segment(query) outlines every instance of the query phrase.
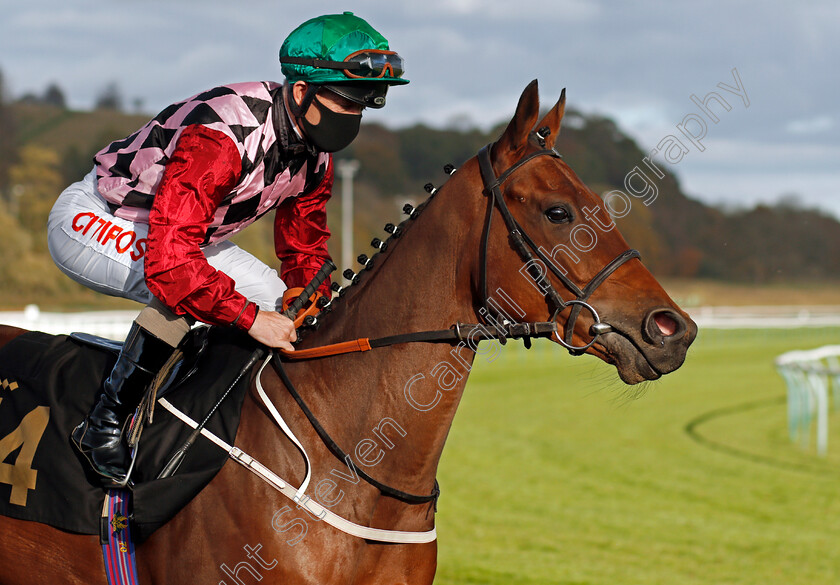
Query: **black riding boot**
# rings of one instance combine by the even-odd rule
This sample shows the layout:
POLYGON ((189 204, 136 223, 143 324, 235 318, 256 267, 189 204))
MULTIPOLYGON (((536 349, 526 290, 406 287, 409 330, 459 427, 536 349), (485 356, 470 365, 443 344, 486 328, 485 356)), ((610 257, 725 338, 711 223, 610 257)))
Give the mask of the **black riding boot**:
POLYGON ((74 444, 89 461, 96 472, 108 479, 108 483, 125 484, 130 464, 129 449, 121 437, 127 420, 140 403, 148 386, 175 350, 170 345, 133 323, 117 361, 103 388, 98 400, 84 421, 73 430, 71 437, 74 444))

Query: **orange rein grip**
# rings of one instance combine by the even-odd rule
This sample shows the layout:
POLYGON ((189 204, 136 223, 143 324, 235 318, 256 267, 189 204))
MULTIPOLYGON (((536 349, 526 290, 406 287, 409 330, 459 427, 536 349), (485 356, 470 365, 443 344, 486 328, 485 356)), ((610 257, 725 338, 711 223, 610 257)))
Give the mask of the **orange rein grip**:
POLYGON ((293 360, 297 360, 318 358, 344 354, 348 353, 368 351, 372 349, 369 338, 359 338, 359 339, 323 346, 313 348, 290 351, 283 349, 276 350, 284 357, 293 360))
POLYGON ((295 318, 294 323, 295 328, 299 328, 302 325, 305 318, 310 315, 316 315, 320 313, 320 309, 317 305, 317 301, 324 296, 320 291, 316 291, 310 298, 310 302, 309 306, 301 310, 295 318))
MULTIPOLYGON (((310 315, 317 315, 320 311, 317 305, 318 300, 325 295, 319 291, 316 290, 309 299, 309 305, 299 311, 293 320, 295 328, 301 327, 305 318, 310 315)), ((283 310, 286 310, 297 297, 304 291, 303 287, 288 288, 284 293, 282 304, 283 310)))
POLYGON ((282 312, 289 308, 294 299, 295 299, 304 291, 304 287, 292 287, 285 290, 283 294, 282 305, 282 312))

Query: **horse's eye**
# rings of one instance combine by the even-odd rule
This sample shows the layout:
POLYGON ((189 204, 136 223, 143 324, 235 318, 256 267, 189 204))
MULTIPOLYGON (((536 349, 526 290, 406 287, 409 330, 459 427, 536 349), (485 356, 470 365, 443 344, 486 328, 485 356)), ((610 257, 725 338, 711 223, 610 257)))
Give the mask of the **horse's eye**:
POLYGON ((556 224, 563 223, 568 223, 572 221, 572 216, 568 209, 562 206, 555 206, 545 211, 545 214, 549 221, 556 224))

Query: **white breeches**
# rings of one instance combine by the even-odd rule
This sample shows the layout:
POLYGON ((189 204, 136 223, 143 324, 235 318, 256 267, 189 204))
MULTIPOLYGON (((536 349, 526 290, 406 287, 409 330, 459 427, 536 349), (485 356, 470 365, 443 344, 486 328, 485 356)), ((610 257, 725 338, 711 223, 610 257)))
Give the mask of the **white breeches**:
MULTIPOLYGON (((91 171, 84 179, 69 186, 58 198, 49 216, 48 225, 48 245, 51 256, 58 267, 72 279, 98 292, 131 299, 146 304, 153 298, 145 282, 144 263, 148 225, 116 217, 111 212, 106 202, 98 193, 95 186, 95 172, 91 171)), ((281 307, 283 293, 287 288, 276 271, 231 242, 224 241, 201 248, 208 263, 234 280, 236 290, 264 310, 274 311, 281 307)))

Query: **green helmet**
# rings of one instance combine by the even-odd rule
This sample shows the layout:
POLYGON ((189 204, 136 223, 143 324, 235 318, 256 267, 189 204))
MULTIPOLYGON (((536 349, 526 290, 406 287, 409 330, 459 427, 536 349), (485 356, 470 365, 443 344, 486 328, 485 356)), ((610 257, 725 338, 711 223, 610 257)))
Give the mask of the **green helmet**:
POLYGON ((290 83, 301 81, 319 85, 334 85, 352 87, 375 84, 382 86, 405 84, 410 81, 403 78, 403 60, 394 52, 389 50, 388 41, 365 21, 349 12, 341 14, 319 16, 303 23, 288 36, 281 47, 279 56, 282 64, 282 72, 290 83))

